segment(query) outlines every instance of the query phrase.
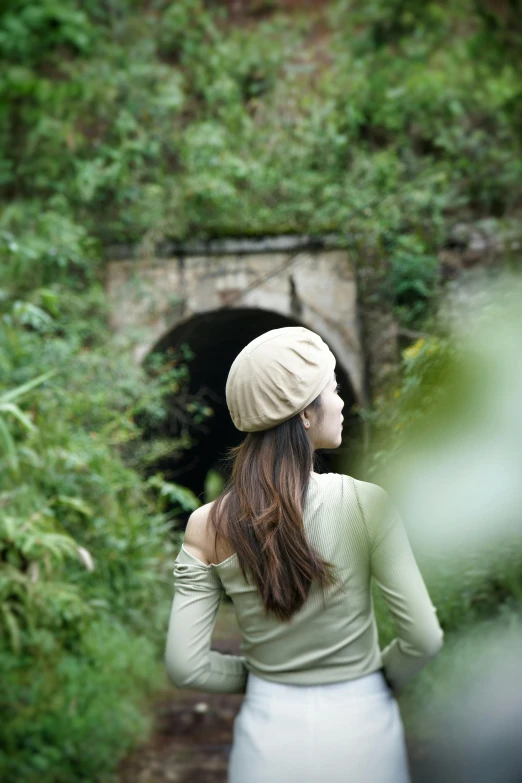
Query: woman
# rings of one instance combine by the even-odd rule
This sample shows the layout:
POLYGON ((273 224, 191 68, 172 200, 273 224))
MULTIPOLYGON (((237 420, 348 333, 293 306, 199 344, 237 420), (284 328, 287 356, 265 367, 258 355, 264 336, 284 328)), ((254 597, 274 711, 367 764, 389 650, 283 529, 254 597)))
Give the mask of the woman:
POLYGON ((405 783, 409 780, 403 728, 395 695, 442 647, 443 634, 398 513, 387 493, 379 486, 341 474, 313 472, 313 451, 341 444, 344 403, 338 395, 333 354, 318 335, 300 326, 269 330, 248 344, 234 360, 226 384, 227 405, 236 428, 249 434, 232 452, 232 477, 219 499, 196 510, 189 519, 184 542, 175 562, 175 588, 166 649, 166 667, 175 685, 210 692, 240 692, 246 695, 235 721, 228 781, 234 783, 405 783), (223 590, 231 597, 242 636, 241 656, 227 655, 210 649, 212 631, 223 590), (377 581, 396 623, 397 636, 382 652, 379 648, 371 592, 371 576, 377 581))

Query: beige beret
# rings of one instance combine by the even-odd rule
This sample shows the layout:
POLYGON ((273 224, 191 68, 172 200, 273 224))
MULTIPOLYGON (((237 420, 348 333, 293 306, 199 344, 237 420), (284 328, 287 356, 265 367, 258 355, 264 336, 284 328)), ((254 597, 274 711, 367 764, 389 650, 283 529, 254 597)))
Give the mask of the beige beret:
POLYGON ((239 431, 250 432, 269 429, 285 421, 304 409, 317 397, 333 377, 336 360, 326 343, 315 333, 303 327, 285 327, 271 330, 252 340, 238 355, 231 366, 226 383, 226 401, 234 424, 239 431))

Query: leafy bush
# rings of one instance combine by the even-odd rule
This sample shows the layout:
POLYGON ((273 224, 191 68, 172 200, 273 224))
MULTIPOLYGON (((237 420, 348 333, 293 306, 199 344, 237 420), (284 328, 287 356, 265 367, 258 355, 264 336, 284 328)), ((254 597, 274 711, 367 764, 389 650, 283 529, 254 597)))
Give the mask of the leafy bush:
POLYGON ((162 671, 158 664, 155 643, 144 633, 138 635, 98 609, 77 643, 77 649, 58 648, 50 631, 41 631, 33 637, 39 651, 29 650, 18 656, 4 648, 0 653, 3 675, 0 773, 3 780, 68 782, 81 781, 108 780, 117 760, 135 743, 145 737, 150 728, 150 720, 145 706, 145 698, 163 685, 162 671))
POLYGON ((390 271, 387 283, 387 291, 391 290, 394 304, 399 320, 407 326, 416 326, 427 318, 439 287, 440 278, 438 257, 423 252, 422 243, 415 241, 413 237, 405 236, 398 239, 396 247, 390 258, 390 271))
MULTIPOLYGON (((159 241, 163 238, 233 234, 353 232, 359 225, 368 236, 386 211, 387 219, 375 242, 378 248, 385 232, 421 236, 426 255, 433 255, 446 241, 445 222, 470 213, 502 215, 517 207, 520 175, 520 84, 510 58, 501 66, 474 56, 477 41, 484 33, 484 10, 471 2, 450 8, 440 3, 425 5, 415 2, 332 3, 327 58, 312 48, 314 16, 287 18, 281 13, 246 27, 230 25, 225 9, 210 7, 199 0, 185 0, 145 10, 132 3, 121 4, 112 16, 90 4, 68 8, 67 13, 85 15, 85 31, 96 30, 87 51, 76 47, 74 56, 64 57, 51 45, 15 64, 4 51, 5 77, 0 88, 0 137, 6 152, 0 173, 11 201, 17 198, 21 210, 53 212, 104 241, 159 241)), ((12 11, 0 13, 0 31, 11 36, 12 11)), ((61 3, 49 0, 44 15, 61 3)), ((66 35, 57 21, 56 34, 66 35)))
POLYGON ((5 293, 1 304, 0 339, 4 348, 0 365, 0 431, 3 435, 0 453, 0 656, 8 680, 2 694, 0 774, 1 779, 56 781, 93 780, 109 774, 126 748, 143 736, 148 726, 143 698, 164 684, 162 656, 172 591, 170 566, 181 536, 171 531, 180 512, 194 509, 200 503, 190 491, 153 474, 150 478, 123 463, 122 452, 143 436, 140 424, 161 413, 169 395, 183 392, 189 374, 182 358, 166 375, 149 376, 114 342, 103 321, 104 299, 101 289, 94 285, 84 294, 56 283, 17 296, 15 288, 26 289, 27 281, 3 275, 13 293, 5 293))
POLYGON ((402 352, 401 372, 396 385, 378 398, 372 410, 364 410, 363 415, 372 424, 374 445, 367 474, 374 477, 385 470, 400 453, 404 445, 409 439, 420 438, 428 434, 428 429, 436 426, 437 412, 441 413, 446 423, 450 422, 450 416, 457 418, 465 407, 465 394, 459 395, 459 386, 464 388, 465 382, 464 376, 458 370, 458 353, 455 345, 444 335, 420 338, 402 352), (452 406, 446 407, 447 396, 451 394, 452 406))
MULTIPOLYGON (((3 213, 0 224, 0 261, 4 271, 0 273, 0 283, 15 284, 18 291, 30 291, 54 283, 75 281, 78 286, 95 280, 99 257, 95 242, 83 226, 73 222, 68 216, 52 210, 47 211, 35 210, 36 204, 13 203, 3 213)), ((51 306, 49 299, 46 306, 51 306)))
POLYGON ((59 49, 74 53, 86 53, 95 33, 86 14, 81 10, 59 0, 41 0, 37 3, 32 0, 7 0, 4 6, 0 31, 0 55, 13 62, 23 62, 27 64, 36 64, 42 61, 45 57, 59 49))

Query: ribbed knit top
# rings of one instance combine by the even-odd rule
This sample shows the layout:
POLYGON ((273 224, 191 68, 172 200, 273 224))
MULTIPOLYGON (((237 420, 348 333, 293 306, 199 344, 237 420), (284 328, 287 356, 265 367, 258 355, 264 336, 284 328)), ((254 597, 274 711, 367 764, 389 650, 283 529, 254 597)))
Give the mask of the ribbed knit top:
POLYGON ((344 473, 311 474, 303 515, 303 522, 308 540, 320 555, 334 565, 342 584, 324 588, 324 598, 319 584, 313 583, 304 606, 286 623, 266 614, 257 587, 243 578, 236 553, 217 564, 204 564, 182 546, 176 558, 174 569, 175 583, 165 657, 168 674, 176 686, 211 692, 245 692, 248 671, 274 682, 305 685, 331 683, 362 676, 383 668, 396 693, 439 651, 443 641, 443 632, 412 551, 401 517, 387 492, 378 485, 354 479, 344 473), (211 637, 223 590, 232 600, 242 640, 238 656, 211 650, 211 637), (384 650, 380 650, 371 592, 372 576, 381 591, 395 622, 397 636, 384 650))

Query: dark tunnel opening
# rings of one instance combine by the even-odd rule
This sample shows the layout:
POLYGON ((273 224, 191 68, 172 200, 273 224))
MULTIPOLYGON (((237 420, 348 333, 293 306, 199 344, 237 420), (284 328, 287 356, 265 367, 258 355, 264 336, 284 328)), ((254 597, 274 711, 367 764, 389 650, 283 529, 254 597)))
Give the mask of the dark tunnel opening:
MULTIPOLYGON (((239 444, 246 435, 234 427, 226 404, 225 393, 226 380, 232 363, 241 349, 257 336, 269 330, 286 326, 307 326, 299 322, 274 312, 257 309, 234 309, 230 308, 197 315, 176 327, 156 344, 151 352, 165 353, 170 348, 178 350, 183 343, 187 343, 195 357, 189 362, 190 379, 188 391, 192 394, 200 394, 215 413, 200 425, 187 427, 194 445, 178 457, 158 466, 168 480, 187 486, 205 503, 204 490, 207 474, 212 469, 224 476, 225 470, 222 462, 228 448, 239 444)), ((359 416, 352 408, 356 400, 349 377, 337 358, 336 373, 341 386, 340 394, 345 403, 343 411, 344 419, 343 442, 336 450, 320 450, 316 470, 348 473, 356 458, 357 444, 362 440, 362 424, 359 416)))

